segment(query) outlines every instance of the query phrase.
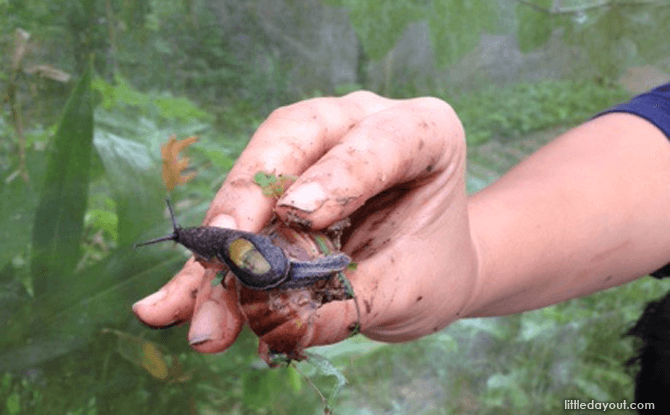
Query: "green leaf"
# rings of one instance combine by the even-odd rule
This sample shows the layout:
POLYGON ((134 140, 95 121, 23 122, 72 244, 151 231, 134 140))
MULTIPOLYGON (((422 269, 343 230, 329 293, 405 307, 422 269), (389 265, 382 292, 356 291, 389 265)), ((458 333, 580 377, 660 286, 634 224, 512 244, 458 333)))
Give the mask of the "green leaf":
POLYGON ((522 52, 528 52, 538 48, 545 44, 551 36, 554 26, 553 21, 553 17, 549 11, 553 3, 553 0, 536 0, 531 3, 535 6, 523 3, 518 3, 516 7, 517 25, 517 39, 522 52))
POLYGON ((122 104, 141 108, 145 108, 150 101, 150 97, 133 88, 123 77, 117 74, 115 77, 115 82, 116 84, 113 88, 113 94, 114 104, 122 104))
POLYGON ((7 398, 6 403, 7 413, 10 415, 15 415, 21 413, 20 396, 18 393, 14 392, 7 398))
POLYGON ((13 263, 8 263, 4 268, 0 270, 0 321, 8 321, 16 311, 24 304, 31 299, 24 286, 15 275, 13 263))
POLYGON ((41 190, 39 204, 36 211, 32 238, 33 244, 31 267, 35 295, 39 295, 51 292, 57 292, 67 281, 79 260, 81 236, 83 231, 83 220, 87 203, 93 132, 93 107, 91 86, 92 66, 91 62, 79 81, 66 105, 63 116, 53 141, 51 150, 48 156, 46 176, 41 190))
POLYGON ((280 198, 293 183, 297 180, 297 176, 287 175, 281 175, 277 176, 259 171, 254 176, 254 181, 262 190, 264 195, 269 197, 280 198))
POLYGON ((306 353, 308 357, 307 363, 313 365, 321 375, 334 377, 336 380, 336 384, 328 398, 328 403, 331 404, 345 385, 348 382, 342 372, 338 369, 327 359, 315 353, 306 353))
POLYGON ((168 120, 177 120, 181 122, 188 122, 197 119, 213 122, 215 117, 206 111, 199 108, 186 97, 173 97, 166 93, 159 95, 154 92, 144 93, 134 88, 131 83, 121 76, 116 75, 114 85, 113 85, 98 77, 93 80, 92 87, 102 98, 101 105, 105 110, 120 109, 126 109, 143 114, 155 113, 168 120))
POLYGON ((302 377, 295 367, 290 364, 287 368, 288 371, 289 383, 295 392, 301 392, 303 384, 302 381, 302 377))
POLYGON ((0 372, 32 367, 82 347, 92 340, 95 333, 102 327, 112 327, 132 319, 131 305, 142 297, 156 290, 175 273, 185 259, 175 249, 158 247, 138 250, 127 248, 117 249, 108 257, 82 272, 70 276, 71 283, 58 292, 49 293, 24 306, 23 310, 16 312, 14 322, 0 321, 0 330, 7 335, 0 337, 0 372))
POLYGON ((0 183, 0 247, 0 270, 15 257, 25 252, 30 242, 33 225, 34 212, 39 200, 39 193, 34 183, 41 183, 43 176, 44 152, 27 151, 27 165, 31 183, 26 183, 18 177, 7 184, 3 179, 0 183))
POLYGON ((171 120, 176 119, 185 122, 191 121, 195 119, 202 119, 210 122, 214 122, 214 116, 199 108, 191 101, 184 97, 161 96, 153 99, 152 102, 158 110, 160 115, 165 118, 171 120))
POLYGON ((420 6, 422 2, 409 0, 394 1, 378 0, 361 1, 351 0, 343 0, 336 5, 344 5, 349 12, 351 24, 368 56, 374 60, 381 60, 392 49, 403 34, 408 24, 421 18, 423 14, 420 6))
POLYGON ((222 283, 225 276, 223 272, 218 272, 212 280, 211 282, 211 286, 214 287, 222 283))
POLYGON ((163 219, 163 197, 159 168, 157 164, 152 158, 146 146, 102 130, 96 132, 94 142, 95 148, 103 163, 110 185, 113 190, 118 219, 118 246, 129 246, 138 241, 145 231, 142 227, 137 225, 160 223, 163 219))
POLYGON ((244 376, 243 388, 244 392, 243 397, 243 401, 246 406, 253 409, 259 409, 267 407, 271 401, 272 397, 272 389, 273 385, 277 380, 278 372, 276 371, 263 370, 265 371, 255 371, 247 373, 244 376))
POLYGON ((85 221, 87 225, 96 229, 100 229, 107 233, 111 238, 114 241, 118 243, 118 216, 113 211, 102 209, 90 209, 86 214, 85 221))
POLYGON ((427 16, 430 29, 430 36, 434 51, 437 66, 444 67, 456 61, 464 56, 479 44, 481 33, 485 30, 490 30, 495 26, 498 15, 498 3, 486 0, 433 0, 431 9, 427 16))
POLYGON ((347 364, 351 358, 358 358, 365 355, 372 354, 379 350, 388 346, 388 343, 371 340, 363 336, 356 336, 332 345, 311 347, 309 352, 314 353, 338 364, 342 363, 347 364))
POLYGON ((267 187, 277 182, 277 177, 273 174, 269 174, 259 171, 254 176, 254 183, 261 187, 267 187))

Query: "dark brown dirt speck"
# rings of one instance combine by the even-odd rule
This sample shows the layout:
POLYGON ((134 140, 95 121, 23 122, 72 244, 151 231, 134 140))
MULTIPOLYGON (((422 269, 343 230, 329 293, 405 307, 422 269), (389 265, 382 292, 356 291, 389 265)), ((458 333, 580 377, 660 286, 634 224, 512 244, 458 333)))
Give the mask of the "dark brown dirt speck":
POLYGON ((371 312, 372 307, 371 303, 367 300, 364 300, 364 302, 367 315, 368 314, 371 312))

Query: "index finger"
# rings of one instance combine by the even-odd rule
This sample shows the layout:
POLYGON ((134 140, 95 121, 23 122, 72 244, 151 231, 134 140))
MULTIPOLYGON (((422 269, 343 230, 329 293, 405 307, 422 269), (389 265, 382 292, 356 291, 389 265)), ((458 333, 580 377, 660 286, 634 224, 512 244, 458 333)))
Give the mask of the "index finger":
POLYGON ((369 115, 390 107, 397 102, 366 91, 360 91, 338 98, 332 97, 311 99, 275 110, 257 130, 246 148, 240 156, 215 197, 205 217, 204 224, 207 225, 219 215, 230 215, 235 221, 239 230, 258 232, 270 218, 274 204, 273 200, 263 195, 261 188, 254 183, 254 175, 259 172, 298 176, 318 160, 338 142, 342 136, 369 115))
POLYGON ((359 208, 371 198, 392 187, 402 185, 406 189, 421 186, 446 195, 453 192, 444 190, 448 188, 455 189, 460 186, 465 159, 465 144, 463 127, 452 108, 445 102, 435 98, 425 97, 397 101, 390 107, 371 114, 344 135, 341 141, 299 177, 278 202, 277 209, 280 216, 305 223, 316 229, 327 227, 335 221, 348 216, 359 208), (427 186, 429 177, 432 186, 427 186))

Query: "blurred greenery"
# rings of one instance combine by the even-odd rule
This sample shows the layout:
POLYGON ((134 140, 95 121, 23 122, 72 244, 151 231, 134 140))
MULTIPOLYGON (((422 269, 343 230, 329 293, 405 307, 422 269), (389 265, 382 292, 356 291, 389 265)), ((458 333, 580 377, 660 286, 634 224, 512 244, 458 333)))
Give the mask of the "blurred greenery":
POLYGON ((629 99, 630 95, 619 85, 612 83, 601 83, 584 80, 545 80, 532 83, 520 83, 505 87, 486 87, 476 92, 452 97, 440 96, 452 104, 464 124, 469 144, 476 144, 485 142, 492 138, 507 140, 515 138, 527 133, 562 125, 575 125, 588 119, 604 109, 629 99))
POLYGON ((247 330, 224 355, 199 355, 188 349, 185 327, 149 331, 130 312, 131 303, 159 288, 187 257, 181 249, 157 246, 134 251, 131 244, 171 229, 163 210, 165 190, 160 181, 160 147, 172 133, 179 138, 196 135, 200 140, 187 151, 197 178, 172 192, 181 224, 199 224, 212 197, 259 123, 276 107, 304 98, 373 87, 368 64, 388 60, 409 24, 426 22, 435 64, 446 69, 477 49, 482 33, 504 33, 510 21, 521 52, 531 53, 546 46, 557 34, 564 43, 580 47, 594 71, 560 79, 536 77, 505 84, 486 82, 468 90, 436 80, 421 90, 387 77, 385 92, 400 97, 418 94, 439 96, 454 105, 465 126, 470 146, 489 142, 514 143, 533 131, 576 125, 609 106, 631 97, 615 80, 630 65, 648 63, 668 52, 665 40, 670 6, 614 2, 608 7, 589 7, 587 0, 569 2, 574 10, 552 8, 553 2, 434 0, 373 1, 315 0, 309 6, 344 9, 358 46, 356 78, 305 94, 305 87, 289 75, 295 62, 287 59, 283 47, 301 48, 295 37, 277 37, 267 30, 267 17, 280 22, 286 9, 272 10, 271 3, 294 9, 303 21, 316 18, 299 12, 308 2, 274 2, 186 0, 171 2, 123 0, 0 0, 0 78, 5 99, 0 121, 0 305, 0 408, 9 414, 271 414, 324 413, 324 403, 311 384, 319 388, 337 414, 456 414, 556 413, 567 399, 610 401, 632 400, 632 382, 622 365, 633 353, 632 341, 620 337, 639 316, 645 302, 670 289, 667 282, 646 279, 584 298, 510 317, 459 321, 441 332, 411 343, 390 346, 357 336, 337 345, 315 348, 315 359, 270 371, 256 355, 256 337, 247 330), (20 38, 18 28, 30 35, 20 38))

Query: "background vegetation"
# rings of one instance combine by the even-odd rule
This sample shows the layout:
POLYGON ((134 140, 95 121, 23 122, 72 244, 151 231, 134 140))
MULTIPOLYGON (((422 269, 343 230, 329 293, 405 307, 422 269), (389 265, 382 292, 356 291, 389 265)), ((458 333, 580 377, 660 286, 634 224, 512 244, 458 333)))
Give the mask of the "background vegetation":
MULTIPOLYGON (((365 88, 396 97, 434 94, 452 103, 463 120, 471 147, 477 151, 492 142, 520 149, 514 163, 529 150, 521 146, 528 134, 570 127, 631 96, 617 81, 631 66, 652 65, 668 72, 670 7, 667 1, 514 1, 418 0, 357 2, 348 0, 256 1, 179 0, 174 2, 119 0, 0 0, 0 78, 5 99, 0 121, 0 407, 6 414, 267 414, 324 413, 324 404, 308 383, 313 382, 327 395, 347 379, 347 385, 329 403, 339 414, 461 414, 556 413, 567 399, 632 402, 632 380, 623 367, 635 346, 622 338, 648 301, 667 291, 669 284, 649 279, 544 309, 504 318, 465 320, 424 339, 403 345, 384 345, 360 337, 315 351, 328 359, 269 371, 255 355, 255 337, 247 331, 224 355, 204 356, 189 351, 185 326, 157 331, 141 326, 130 312, 130 304, 161 286, 187 258, 182 251, 158 247, 135 252, 131 243, 164 233, 167 224, 161 210, 165 191, 160 182, 160 145, 172 134, 201 138, 188 152, 198 177, 173 193, 181 223, 199 223, 208 203, 255 128, 273 108, 307 97, 365 88), (513 39, 514 62, 527 62, 557 49, 570 70, 555 74, 481 65, 486 36, 513 39), (349 59, 336 68, 353 68, 347 78, 338 77, 330 59, 318 56, 323 47, 309 42, 329 27, 329 34, 345 33, 333 42, 349 59), (405 57, 416 30, 425 30, 428 58, 417 71, 405 57), (341 26, 328 26, 323 17, 341 16, 341 26)), ((471 160, 492 174, 469 182, 474 191, 505 171, 485 157, 471 160)))

